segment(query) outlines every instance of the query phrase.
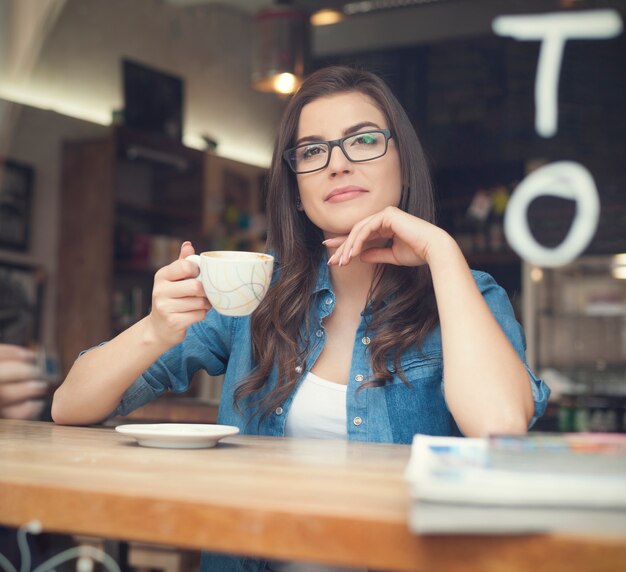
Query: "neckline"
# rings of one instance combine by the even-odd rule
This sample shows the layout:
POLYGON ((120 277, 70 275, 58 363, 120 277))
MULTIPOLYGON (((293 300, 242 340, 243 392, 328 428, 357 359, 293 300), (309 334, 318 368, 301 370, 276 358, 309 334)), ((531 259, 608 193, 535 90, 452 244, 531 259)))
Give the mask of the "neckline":
POLYGON ((307 375, 306 380, 317 385, 338 391, 347 391, 347 384, 343 384, 328 380, 321 377, 309 371, 307 375))

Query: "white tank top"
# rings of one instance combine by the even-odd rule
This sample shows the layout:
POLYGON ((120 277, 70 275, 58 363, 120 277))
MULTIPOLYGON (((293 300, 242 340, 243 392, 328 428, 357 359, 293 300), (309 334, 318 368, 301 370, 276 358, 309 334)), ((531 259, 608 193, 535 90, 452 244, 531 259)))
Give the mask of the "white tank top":
POLYGON ((347 385, 332 382, 319 377, 309 371, 295 395, 286 421, 285 435, 290 437, 326 439, 347 439, 346 410, 346 399, 347 385))

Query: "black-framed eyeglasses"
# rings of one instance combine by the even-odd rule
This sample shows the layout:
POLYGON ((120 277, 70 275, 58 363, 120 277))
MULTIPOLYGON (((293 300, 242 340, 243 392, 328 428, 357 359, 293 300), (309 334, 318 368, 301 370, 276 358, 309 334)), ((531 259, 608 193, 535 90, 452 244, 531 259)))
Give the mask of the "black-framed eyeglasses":
POLYGON ((299 174, 309 173, 326 168, 329 163, 333 147, 339 147, 350 162, 364 162, 379 158, 386 154, 389 140, 392 136, 391 131, 387 129, 374 130, 356 133, 339 139, 327 141, 316 141, 307 143, 288 149, 283 153, 283 157, 294 173, 299 174))

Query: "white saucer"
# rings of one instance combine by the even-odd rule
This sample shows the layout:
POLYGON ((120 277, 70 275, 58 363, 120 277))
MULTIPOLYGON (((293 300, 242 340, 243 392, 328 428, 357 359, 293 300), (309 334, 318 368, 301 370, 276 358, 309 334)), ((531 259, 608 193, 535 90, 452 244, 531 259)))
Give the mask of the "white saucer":
POLYGON ((226 425, 204 424, 159 423, 161 424, 130 424, 117 426, 115 431, 134 437, 140 445, 147 447, 174 448, 205 448, 214 447, 220 439, 239 433, 239 428, 226 425))

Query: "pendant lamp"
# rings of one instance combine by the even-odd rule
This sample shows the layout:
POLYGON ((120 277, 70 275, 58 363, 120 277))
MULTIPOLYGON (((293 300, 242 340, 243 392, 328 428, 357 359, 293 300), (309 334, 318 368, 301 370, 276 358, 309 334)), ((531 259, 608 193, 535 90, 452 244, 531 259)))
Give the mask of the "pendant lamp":
POLYGON ((308 12, 287 2, 278 2, 257 13, 254 22, 254 30, 255 36, 253 46, 252 71, 252 84, 255 89, 262 91, 289 94, 297 90, 305 74, 309 52, 309 16, 308 12))

